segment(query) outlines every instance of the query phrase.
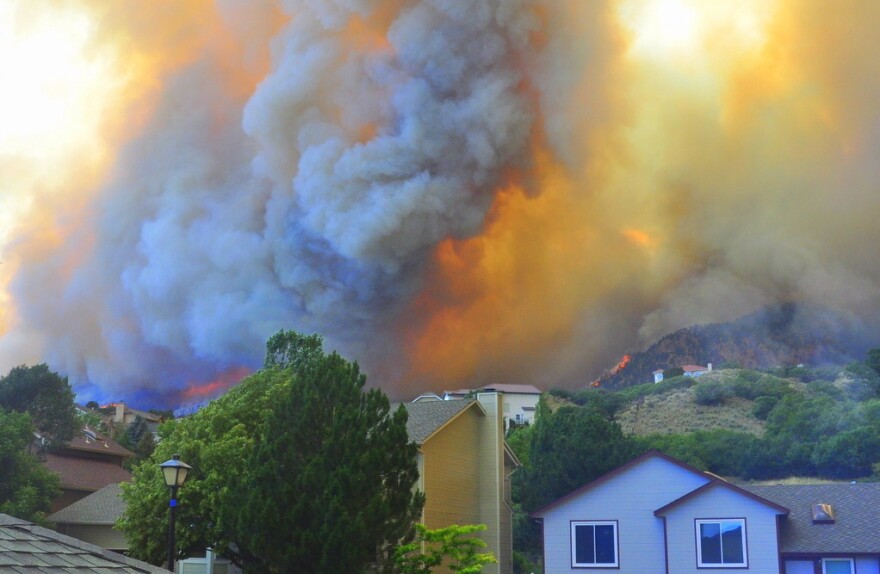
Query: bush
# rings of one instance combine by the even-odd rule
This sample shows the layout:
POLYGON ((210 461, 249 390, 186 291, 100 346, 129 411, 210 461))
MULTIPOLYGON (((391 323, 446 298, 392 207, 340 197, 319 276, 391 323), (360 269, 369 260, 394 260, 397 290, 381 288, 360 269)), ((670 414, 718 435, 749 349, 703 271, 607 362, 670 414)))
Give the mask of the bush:
POLYGON ((770 413, 779 401, 779 397, 762 395, 756 398, 754 404, 752 411, 753 415, 760 420, 767 420, 770 413))
POLYGON ((718 405, 733 394, 729 386, 717 381, 708 381, 697 384, 694 389, 695 402, 700 405, 708 406, 713 405, 718 405))

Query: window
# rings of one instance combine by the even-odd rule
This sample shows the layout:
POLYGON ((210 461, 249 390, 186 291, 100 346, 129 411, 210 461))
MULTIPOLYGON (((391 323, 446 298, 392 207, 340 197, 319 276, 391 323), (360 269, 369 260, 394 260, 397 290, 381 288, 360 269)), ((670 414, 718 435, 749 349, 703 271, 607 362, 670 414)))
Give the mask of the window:
POLYGON ((617 548, 617 521, 573 521, 571 525, 571 551, 572 567, 618 567, 617 548))
POLYGON ((853 559, 845 559, 836 558, 832 559, 822 559, 822 574, 853 574, 854 570, 853 559))
POLYGON ((698 567, 747 567, 747 557, 745 539, 745 519, 724 519, 722 520, 696 520, 696 526, 698 567))

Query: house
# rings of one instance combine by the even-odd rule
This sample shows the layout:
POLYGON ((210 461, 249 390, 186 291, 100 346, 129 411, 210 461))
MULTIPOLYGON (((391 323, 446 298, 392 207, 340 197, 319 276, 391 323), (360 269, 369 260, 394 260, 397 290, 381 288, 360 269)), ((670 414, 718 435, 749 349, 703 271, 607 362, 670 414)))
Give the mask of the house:
MULTIPOLYGON (((693 365, 685 365, 681 367, 683 371, 683 376, 693 377, 697 377, 713 370, 713 364, 708 362, 707 366, 693 365)), ((661 382, 664 378, 663 369, 653 370, 654 384, 661 382)))
POLYGON ((505 431, 511 422, 518 424, 529 424, 533 422, 541 391, 533 385, 511 384, 497 384, 475 389, 461 389, 444 392, 442 396, 443 400, 455 400, 469 397, 478 392, 497 392, 503 394, 503 407, 504 425, 505 431))
POLYGON ((84 574, 168 574, 165 570, 62 534, 4 514, 0 514, 0 572, 41 574, 49 572, 74 572, 84 574))
POLYGON ((804 485, 775 487, 737 486, 652 450, 532 514, 543 522, 545 572, 573 572, 591 568, 613 568, 622 573, 695 573, 708 568, 715 572, 746 571, 764 574, 877 574, 880 570, 880 537, 876 537, 876 525, 880 519, 880 485, 804 485))
POLYGON ((404 404, 409 416, 407 427, 410 439, 419 445, 418 460, 419 477, 417 488, 426 495, 422 521, 429 530, 456 524, 485 524, 488 528, 480 534, 499 563, 486 566, 483 571, 488 574, 508 574, 512 572, 512 512, 510 496, 510 477, 520 464, 504 439, 502 394, 497 392, 478 392, 475 399, 440 401, 422 401, 404 404))
POLYGON ((89 495, 50 515, 47 519, 55 525, 58 532, 106 549, 121 553, 127 551, 128 545, 122 533, 112 527, 121 516, 125 508, 121 489, 118 483, 109 484, 89 495))
POLYGON ((117 426, 125 428, 132 424, 139 418, 144 420, 151 433, 156 434, 159 426, 164 420, 163 416, 129 407, 122 401, 108 405, 115 408, 111 422, 117 426))
POLYGON ((95 492, 108 485, 123 482, 131 479, 131 475, 123 466, 124 462, 134 456, 132 452, 120 445, 116 441, 86 427, 82 432, 64 446, 42 454, 43 465, 60 476, 62 495, 52 503, 51 511, 55 512, 95 492))

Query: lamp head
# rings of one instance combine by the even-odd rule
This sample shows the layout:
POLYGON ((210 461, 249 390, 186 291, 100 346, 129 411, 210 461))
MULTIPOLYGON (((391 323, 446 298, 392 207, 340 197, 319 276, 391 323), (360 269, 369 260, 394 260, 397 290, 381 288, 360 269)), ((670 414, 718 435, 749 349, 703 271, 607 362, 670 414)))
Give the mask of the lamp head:
POLYGON ((177 488, 183 485, 187 477, 188 473, 192 467, 180 461, 178 454, 174 454, 171 460, 169 460, 159 465, 163 472, 165 483, 170 488, 177 488))

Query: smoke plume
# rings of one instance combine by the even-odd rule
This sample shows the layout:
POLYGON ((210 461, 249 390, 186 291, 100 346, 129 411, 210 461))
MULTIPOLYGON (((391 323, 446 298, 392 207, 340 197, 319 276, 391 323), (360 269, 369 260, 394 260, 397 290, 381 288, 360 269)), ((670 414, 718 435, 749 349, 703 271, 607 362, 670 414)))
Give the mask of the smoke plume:
MULTIPOLYGON (((138 400, 160 406, 217 393, 260 363, 267 336, 282 328, 324 334, 327 346, 363 363, 373 383, 403 398, 424 390, 503 382, 584 387, 619 357, 685 325, 731 319, 773 302, 803 300, 873 322, 880 297, 878 172, 880 63, 872 24, 880 14, 876 2, 849 1, 834 6, 811 0, 704 2, 696 0, 334 0, 138 2, 69 1, 49 6, 17 1, 3 22, 24 39, 59 22, 82 22, 65 49, 87 72, 57 80, 82 100, 45 130, 0 145, 0 368, 41 360, 70 377, 81 398, 138 400)), ((45 75, 58 63, 23 53, 45 75)))

